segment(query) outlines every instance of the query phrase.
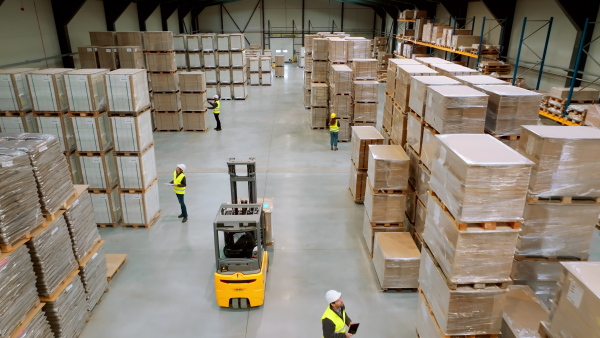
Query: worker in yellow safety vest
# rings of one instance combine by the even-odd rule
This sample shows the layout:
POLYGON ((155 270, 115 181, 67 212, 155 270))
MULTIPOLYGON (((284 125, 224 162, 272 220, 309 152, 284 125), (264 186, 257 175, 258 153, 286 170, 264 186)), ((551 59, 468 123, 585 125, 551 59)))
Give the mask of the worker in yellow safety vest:
POLYGON ((337 144, 338 144, 339 125, 339 121, 335 113, 332 113, 330 117, 329 127, 330 133, 330 140, 331 150, 338 150, 337 144))
POLYGON ((219 97, 218 95, 214 95, 211 100, 210 99, 209 104, 211 105, 210 109, 213 109, 214 116, 217 124, 216 128, 214 128, 214 130, 219 131, 221 130, 221 124, 219 115, 220 113, 220 104, 219 97), (214 101, 212 102, 210 102, 210 101, 214 101))
POLYGON ((188 222, 187 221, 188 216, 186 206, 184 200, 184 196, 186 188, 186 177, 184 171, 186 168, 185 164, 177 164, 176 169, 173 174, 173 179, 170 183, 174 188, 175 193, 181 208, 181 214, 177 217, 182 219, 182 223, 188 222))
POLYGON ((341 297, 341 293, 335 290, 329 290, 326 294, 326 299, 329 304, 321 319, 323 332, 323 338, 345 338, 350 337, 353 335, 347 332, 347 327, 353 324, 347 315, 345 310, 345 306, 341 297))

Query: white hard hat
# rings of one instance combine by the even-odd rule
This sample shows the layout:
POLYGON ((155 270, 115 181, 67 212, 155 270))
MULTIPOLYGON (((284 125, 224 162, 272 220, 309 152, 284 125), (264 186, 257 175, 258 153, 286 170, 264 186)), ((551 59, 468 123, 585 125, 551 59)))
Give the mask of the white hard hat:
POLYGON ((335 290, 328 290, 326 294, 326 299, 328 303, 332 303, 336 301, 341 298, 341 293, 335 290))
POLYGON ((214 95, 213 98, 214 99, 219 99, 219 96, 218 95, 214 95))
POLYGON ((184 172, 186 168, 186 165, 184 164, 177 164, 177 167, 183 170, 184 172))

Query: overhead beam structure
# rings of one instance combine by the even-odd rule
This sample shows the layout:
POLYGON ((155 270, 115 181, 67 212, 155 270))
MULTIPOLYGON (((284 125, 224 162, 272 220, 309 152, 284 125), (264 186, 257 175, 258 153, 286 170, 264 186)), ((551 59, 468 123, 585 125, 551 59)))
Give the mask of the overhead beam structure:
MULTIPOLYGON (((85 4, 86 0, 51 0, 51 4, 53 12, 61 54, 68 54, 72 53, 71 44, 68 31, 68 24, 74 17, 84 4, 85 4)), ((73 56, 62 56, 63 67, 68 68, 74 68, 73 56)))
POLYGON ((191 11, 192 21, 192 31, 193 33, 197 33, 200 31, 199 26, 199 20, 198 18, 200 14, 206 7, 207 6, 199 4, 195 6, 194 6, 191 11))
POLYGON ((500 53, 500 57, 507 57, 513 24, 513 17, 515 12, 517 0, 504 0, 500 2, 496 0, 483 0, 484 5, 486 6, 495 19, 500 20, 504 20, 504 30, 501 39, 500 43, 503 47, 503 49, 500 53))
POLYGON ((118 19, 132 2, 131 0, 104 0, 103 2, 107 31, 116 31, 115 24, 118 19))
POLYGON ((175 12, 182 2, 178 1, 174 1, 172 2, 166 2, 160 3, 161 20, 162 26, 163 31, 167 31, 169 30, 168 25, 168 20, 171 15, 175 12))
MULTIPOLYGON (((190 13, 195 4, 191 2, 187 2, 180 5, 177 9, 178 14, 178 18, 179 32, 184 33, 192 33, 189 31, 193 27, 185 27, 185 22, 184 20, 186 16, 190 13)), ((193 22, 193 17, 192 20, 193 22)))
POLYGON ((158 8, 160 4, 160 0, 144 0, 146 1, 141 1, 137 3, 139 28, 141 32, 147 30, 146 26, 146 22, 153 12, 158 8))

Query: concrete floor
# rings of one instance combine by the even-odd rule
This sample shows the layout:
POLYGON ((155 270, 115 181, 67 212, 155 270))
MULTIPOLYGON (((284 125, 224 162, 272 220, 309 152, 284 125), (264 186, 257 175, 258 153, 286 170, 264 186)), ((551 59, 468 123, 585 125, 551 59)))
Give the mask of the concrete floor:
MULTIPOLYGON (((320 318, 327 305, 324 296, 329 288, 341 291, 350 317, 361 324, 359 337, 415 337, 415 313, 417 293, 381 293, 361 232, 364 208, 352 201, 348 188, 350 162, 349 143, 341 143, 337 152, 330 152, 328 131, 309 129, 309 111, 303 108, 302 69, 288 64, 284 78, 274 78, 271 87, 248 87, 249 97, 244 101, 222 101, 222 131, 201 133, 155 133, 156 154, 160 185, 161 217, 150 229, 100 229, 108 253, 128 253, 127 262, 111 282, 109 291, 97 306, 81 337, 179 337, 242 338, 317 337, 322 336, 320 318), (212 226, 219 205, 229 199, 229 183, 226 162, 229 157, 241 158, 256 157, 258 172, 258 197, 274 197, 273 221, 275 242, 267 284, 265 305, 248 310, 221 309, 215 304, 213 278, 215 267, 212 226), (179 207, 171 188, 161 184, 170 181, 177 163, 186 163, 188 184, 186 202, 190 215, 185 225, 177 218, 179 207)), ((593 258, 600 259, 600 243, 597 230, 594 235, 593 258)), ((383 103, 383 84, 379 99, 383 103)))

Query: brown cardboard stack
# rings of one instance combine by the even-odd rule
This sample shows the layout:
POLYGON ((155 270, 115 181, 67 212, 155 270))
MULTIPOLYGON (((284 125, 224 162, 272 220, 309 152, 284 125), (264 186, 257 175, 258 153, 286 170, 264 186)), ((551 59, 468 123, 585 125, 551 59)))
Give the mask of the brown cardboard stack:
POLYGON ((316 38, 312 39, 312 60, 326 61, 328 60, 329 48, 329 40, 325 38, 316 38))
POLYGON ((445 85, 443 86, 431 86, 427 88, 427 100, 426 104, 425 121, 434 129, 438 132, 443 134, 456 133, 483 133, 485 125, 485 119, 488 102, 488 95, 467 86, 459 85, 445 85))
POLYGON ((534 125, 538 123, 539 117, 539 107, 542 99, 542 95, 538 93, 518 87, 507 85, 483 85, 476 87, 480 90, 489 95, 488 105, 485 126, 486 131, 491 134, 496 136, 521 135, 521 125, 534 125))
POLYGON ((328 92, 329 86, 325 83, 311 83, 311 115, 310 124, 311 128, 316 129, 323 129, 327 127, 327 122, 329 118, 328 109, 329 109, 328 102, 329 97, 328 92))
POLYGON ((89 32, 90 37, 91 45, 96 46, 116 46, 117 44, 117 37, 115 32, 109 31, 105 31, 107 32, 89 32))
POLYGON ((92 69, 99 68, 98 50, 99 46, 84 46, 82 47, 78 47, 78 52, 80 64, 81 68, 92 69))
POLYGON ((107 69, 112 70, 120 68, 119 63, 119 58, 117 46, 102 46, 97 48, 97 51, 99 64, 99 68, 107 69))
POLYGON ((372 81, 377 80, 377 59, 354 59, 352 63, 353 77, 354 81, 361 80, 370 80, 372 81))
POLYGON ((370 54, 371 46, 371 40, 360 37, 350 37, 346 38, 347 42, 347 53, 346 51, 348 61, 352 61, 355 59, 365 59, 369 58, 370 54))
POLYGON ((392 137, 393 121, 395 105, 394 98, 394 94, 396 87, 396 83, 395 78, 398 65, 404 65, 409 64, 417 65, 419 64, 416 60, 402 59, 389 59, 388 62, 386 87, 382 124, 382 131, 390 135, 390 139, 397 144, 401 145, 400 141, 401 137, 396 133, 396 137, 392 137))
POLYGON ((351 164, 350 187, 350 191, 355 202, 362 203, 364 199, 368 164, 369 146, 372 145, 383 145, 383 136, 373 127, 369 126, 359 127, 352 127, 351 148, 351 164))
POLYGON ((141 69, 145 68, 145 61, 142 47, 136 46, 119 46, 117 48, 119 60, 119 67, 132 69, 137 68, 141 69))
POLYGON ((440 75, 449 76, 447 77, 455 78, 456 76, 460 76, 475 75, 479 74, 478 71, 458 64, 452 63, 435 63, 430 66, 440 73, 440 75))
POLYGON ((376 122, 377 114, 379 83, 376 81, 353 81, 352 92, 352 96, 354 109, 353 114, 353 122, 376 122))
POLYGON ((346 39, 336 38, 329 38, 328 51, 328 61, 335 63, 346 63, 348 60, 347 47, 348 49, 348 42, 346 39))
POLYGON ((305 82, 304 91, 304 105, 306 109, 310 109, 310 84, 312 81, 312 77, 313 57, 312 59, 313 51, 313 40, 319 36, 309 34, 304 37, 305 54, 304 75, 304 84, 305 82))
POLYGON ((457 76, 454 78, 462 83, 462 84, 467 85, 476 89, 480 86, 485 85, 509 85, 509 82, 487 75, 468 75, 464 76, 457 76))
POLYGON ((420 259, 420 253, 414 241, 408 232, 381 232, 375 234, 373 248, 373 264, 379 280, 379 284, 382 289, 400 289, 407 288, 416 289, 419 283, 418 282, 420 259))
POLYGON ((394 94, 394 101, 404 113, 407 113, 409 108, 408 104, 409 100, 411 81, 412 76, 432 76, 437 75, 436 71, 424 65, 398 65, 396 72, 396 82, 394 94))
POLYGON ((352 92, 352 69, 346 65, 331 65, 331 68, 329 72, 329 97, 330 111, 336 114, 339 119, 351 119, 353 115, 351 94, 352 92))
POLYGON ((599 286, 600 274, 600 262, 563 262, 563 271, 559 283, 559 291, 551 309, 549 321, 543 323, 543 327, 547 330, 547 336, 552 337, 592 337, 596 338, 600 337, 600 324, 597 319, 600 318, 600 290, 599 286))
POLYGON ((204 131, 208 129, 207 116, 207 110, 206 103, 207 99, 206 94, 206 85, 204 72, 198 71, 194 71, 192 72, 185 72, 179 73, 179 79, 181 94, 181 104, 183 115, 183 127, 184 131, 204 131))
POLYGON ((135 31, 124 31, 120 32, 116 32, 116 38, 118 46, 136 46, 142 49, 144 48, 143 36, 143 32, 135 31))
POLYGON ((276 55, 275 58, 275 77, 284 77, 284 70, 285 56, 283 55, 276 55))

